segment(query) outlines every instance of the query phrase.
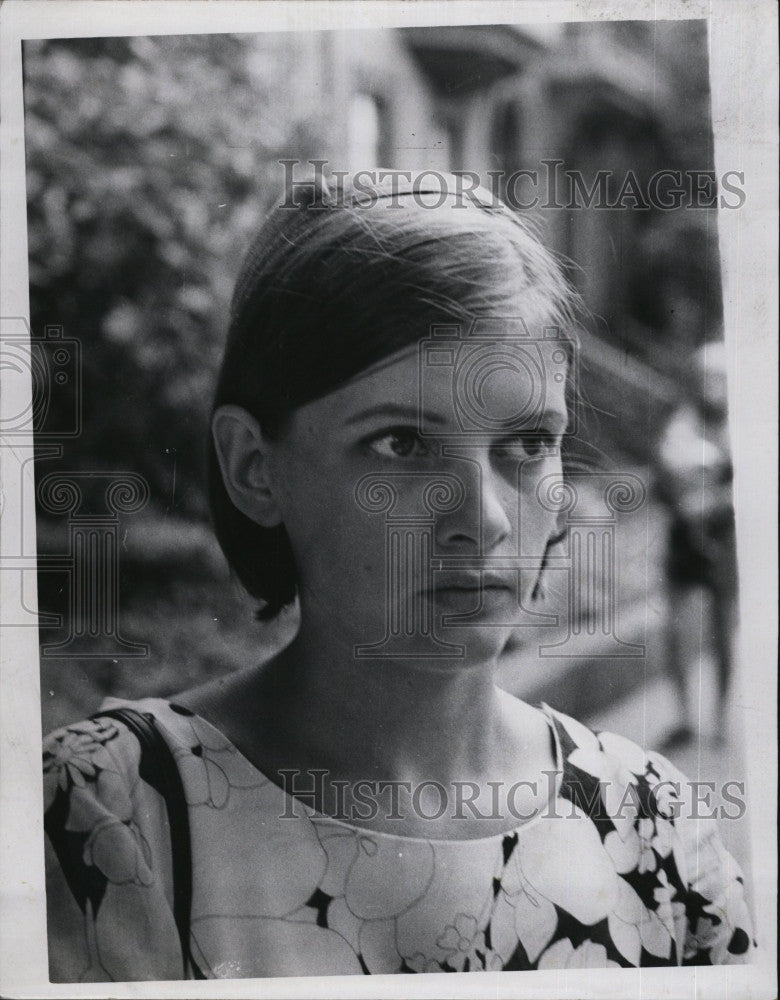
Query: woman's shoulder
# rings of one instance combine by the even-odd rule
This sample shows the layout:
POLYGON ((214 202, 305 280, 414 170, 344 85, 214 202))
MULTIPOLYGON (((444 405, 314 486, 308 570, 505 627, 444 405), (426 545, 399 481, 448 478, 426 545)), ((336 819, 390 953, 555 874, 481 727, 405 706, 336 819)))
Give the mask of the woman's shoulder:
MULTIPOLYGON (((44 823, 47 835, 47 889, 50 971, 54 981, 99 981, 150 978, 174 978, 181 974, 181 951, 171 905, 172 861, 166 802, 155 782, 154 769, 131 725, 109 715, 98 715, 57 729, 45 737, 43 751, 44 791, 44 823), (127 940, 138 942, 138 948, 127 948, 127 940), (155 941, 153 950, 140 943, 155 941)), ((151 715, 153 706, 146 703, 122 703, 137 712, 151 715)))
POLYGON ((704 819, 697 807, 696 783, 689 780, 683 772, 664 755, 621 734, 588 726, 568 715, 544 705, 543 709, 553 727, 558 745, 559 768, 562 773, 561 795, 588 813, 602 832, 614 830, 622 837, 631 828, 647 830, 649 820, 656 829, 673 828, 688 848, 690 839, 699 840, 710 835, 714 827, 685 821, 704 819))
POLYGON ((76 810, 82 814, 79 823, 101 823, 110 814, 127 823, 140 802, 146 809, 145 799, 156 784, 157 763, 148 758, 162 753, 162 745, 154 746, 143 735, 144 727, 158 735, 175 758, 184 736, 176 727, 177 716, 168 703, 159 698, 131 701, 109 698, 93 716, 56 728, 43 739, 44 812, 52 824, 56 818, 73 823, 67 817, 76 810))
POLYGON ((122 722, 109 717, 95 716, 59 727, 45 737, 43 743, 44 807, 46 814, 59 801, 77 794, 81 799, 93 792, 96 799, 113 788, 113 794, 108 797, 117 805, 117 794, 131 791, 138 779, 141 752, 139 742, 122 722))
POLYGON ((670 782, 673 786, 686 784, 685 775, 663 755, 621 734, 588 726, 569 715, 543 704, 542 709, 553 727, 557 740, 561 764, 568 767, 570 771, 591 775, 605 781, 609 780, 633 785, 646 784, 652 786, 670 782))
POLYGON ((562 778, 560 795, 580 814, 584 813, 591 819, 618 875, 637 887, 650 886, 646 904, 654 908, 666 899, 686 920, 682 960, 687 964, 721 964, 746 961, 753 946, 751 920, 745 900, 742 870, 723 844, 714 809, 704 809, 697 788, 701 783, 691 781, 666 757, 622 735, 590 728, 570 716, 543 706, 556 734, 562 778))

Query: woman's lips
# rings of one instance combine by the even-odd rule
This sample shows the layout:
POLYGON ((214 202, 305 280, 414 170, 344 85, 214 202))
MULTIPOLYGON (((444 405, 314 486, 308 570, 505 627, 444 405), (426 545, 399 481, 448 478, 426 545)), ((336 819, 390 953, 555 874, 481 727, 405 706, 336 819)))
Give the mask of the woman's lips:
POLYGON ((480 573, 476 572, 467 574, 436 574, 432 586, 425 589, 424 593, 440 594, 444 592, 482 593, 486 591, 504 591, 515 594, 517 590, 517 573, 507 576, 494 573, 480 573))

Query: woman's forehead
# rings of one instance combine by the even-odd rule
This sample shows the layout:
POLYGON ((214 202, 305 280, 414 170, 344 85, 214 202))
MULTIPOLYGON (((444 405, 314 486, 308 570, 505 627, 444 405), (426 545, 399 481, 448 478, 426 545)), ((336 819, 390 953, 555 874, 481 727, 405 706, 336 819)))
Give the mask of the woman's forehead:
POLYGON ((536 357, 548 364, 554 353, 559 356, 561 349, 568 354, 570 339, 563 336, 559 326, 547 316, 527 321, 523 318, 513 317, 503 318, 487 317, 465 324, 450 321, 430 325, 426 331, 417 337, 410 336, 400 347, 355 373, 344 385, 349 385, 386 373, 393 377, 427 358, 440 359, 446 364, 449 357, 462 362, 470 352, 477 351, 484 355, 496 351, 517 352, 519 356, 536 357))
POLYGON ((455 409, 480 411, 491 423, 522 413, 532 422, 537 412, 547 411, 566 417, 566 383, 569 355, 564 341, 539 338, 474 339, 437 335, 412 343, 354 376, 349 382, 304 408, 316 407, 322 415, 329 414, 349 422, 361 412, 378 413, 382 406, 394 406, 439 417, 443 424, 455 409))

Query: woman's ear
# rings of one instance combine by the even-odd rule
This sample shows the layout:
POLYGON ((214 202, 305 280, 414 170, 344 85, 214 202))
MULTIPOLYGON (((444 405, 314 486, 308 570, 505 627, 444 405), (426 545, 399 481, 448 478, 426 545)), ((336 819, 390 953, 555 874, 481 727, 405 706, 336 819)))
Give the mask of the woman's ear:
POLYGON ((269 441, 263 434, 258 421, 243 408, 233 405, 223 405, 215 411, 212 421, 212 434, 224 484, 231 501, 236 508, 260 526, 270 528, 281 524, 282 518, 271 485, 269 474, 269 441))

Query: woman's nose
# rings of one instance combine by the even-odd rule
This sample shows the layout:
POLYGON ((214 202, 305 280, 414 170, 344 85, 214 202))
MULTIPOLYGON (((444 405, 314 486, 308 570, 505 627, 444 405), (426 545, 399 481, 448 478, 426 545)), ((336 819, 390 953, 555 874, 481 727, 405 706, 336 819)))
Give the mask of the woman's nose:
POLYGON ((485 471, 482 477, 481 503, 482 519, 482 552, 487 555, 503 541, 512 536, 513 524, 507 508, 510 501, 510 493, 516 509, 517 501, 516 494, 505 481, 490 471, 485 471))
POLYGON ((487 555, 513 533, 512 505, 517 506, 516 493, 504 477, 497 474, 488 461, 478 461, 472 457, 467 474, 462 469, 460 475, 464 489, 464 499, 458 509, 445 517, 439 526, 438 540, 445 548, 461 547, 468 550, 469 554, 487 555))

